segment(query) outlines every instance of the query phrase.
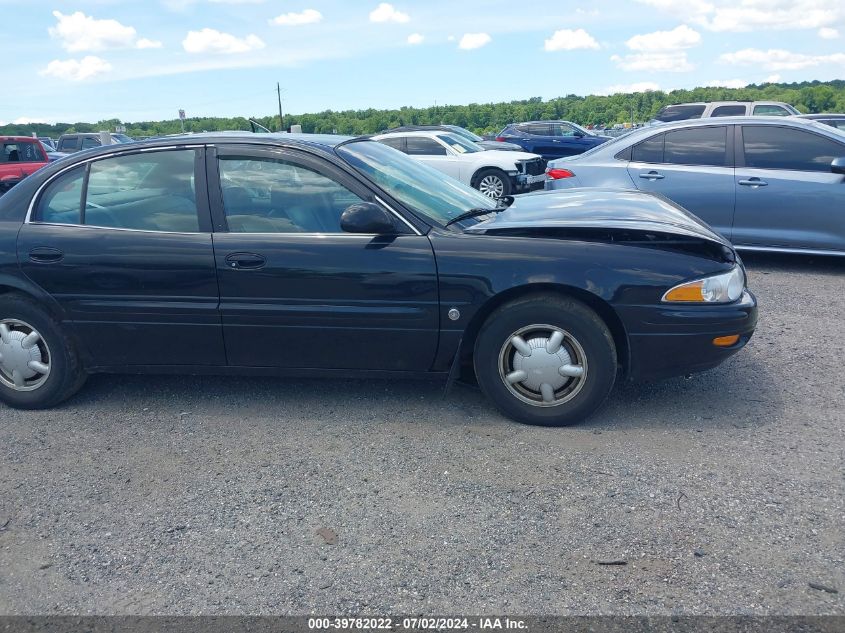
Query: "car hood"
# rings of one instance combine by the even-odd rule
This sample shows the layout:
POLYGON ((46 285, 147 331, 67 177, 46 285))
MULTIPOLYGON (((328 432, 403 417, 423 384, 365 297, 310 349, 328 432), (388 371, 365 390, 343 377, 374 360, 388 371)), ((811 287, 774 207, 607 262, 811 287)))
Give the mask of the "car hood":
POLYGON ((637 191, 583 188, 560 191, 542 192, 517 196, 510 207, 487 220, 467 228, 466 232, 487 233, 517 229, 535 229, 534 234, 542 237, 542 229, 580 229, 585 228, 616 229, 648 233, 653 232, 678 235, 705 240, 730 247, 730 242, 710 228, 706 223, 662 196, 637 191))
POLYGON ((482 152, 478 152, 468 155, 481 159, 492 155, 501 156, 502 152, 506 152, 508 160, 515 161, 528 161, 543 158, 539 155, 522 151, 512 151, 496 149, 488 149, 482 152))
POLYGON ((508 151, 523 151, 523 148, 519 145, 513 143, 498 141, 483 140, 477 142, 477 144, 487 150, 508 151))

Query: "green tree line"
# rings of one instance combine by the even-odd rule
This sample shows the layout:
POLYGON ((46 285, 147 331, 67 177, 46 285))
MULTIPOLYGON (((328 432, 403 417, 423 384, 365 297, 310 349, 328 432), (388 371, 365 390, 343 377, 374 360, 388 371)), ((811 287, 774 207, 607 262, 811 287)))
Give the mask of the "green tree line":
MULTIPOLYGON (((284 122, 286 128, 298 123, 306 133, 370 134, 401 125, 422 124, 453 124, 468 128, 480 134, 495 134, 509 123, 532 120, 565 119, 584 125, 610 125, 634 121, 640 122, 648 120, 664 105, 697 101, 738 100, 770 100, 790 103, 804 113, 831 112, 845 112, 845 79, 825 82, 775 83, 748 86, 740 89, 704 87, 689 90, 655 91, 622 94, 581 96, 572 94, 547 100, 538 97, 510 102, 435 106, 423 108, 377 109, 335 111, 331 110, 315 113, 287 115, 284 122)), ((88 123, 71 123, 16 125, 12 124, 0 127, 0 135, 32 135, 57 137, 64 133, 114 130, 117 125, 125 126, 127 134, 133 137, 145 137, 180 133, 182 129, 179 119, 128 123, 114 119, 88 123)), ((192 132, 251 129, 247 116, 230 118, 218 117, 195 117, 185 120, 185 131, 192 132)), ((251 117, 271 130, 279 130, 279 115, 251 117)))

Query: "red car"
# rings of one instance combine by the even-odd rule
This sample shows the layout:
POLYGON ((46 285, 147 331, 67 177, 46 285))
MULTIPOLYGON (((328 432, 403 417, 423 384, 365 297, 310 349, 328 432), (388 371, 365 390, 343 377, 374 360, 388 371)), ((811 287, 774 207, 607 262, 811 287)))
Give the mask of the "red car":
POLYGON ((33 173, 48 163, 48 158, 45 150, 40 141, 32 137, 0 136, 0 195, 24 178, 33 173))

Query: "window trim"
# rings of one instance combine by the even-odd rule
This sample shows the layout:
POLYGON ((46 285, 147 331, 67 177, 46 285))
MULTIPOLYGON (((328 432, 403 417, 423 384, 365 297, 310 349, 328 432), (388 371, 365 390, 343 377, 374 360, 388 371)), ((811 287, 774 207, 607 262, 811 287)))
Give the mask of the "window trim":
POLYGON ((212 219, 212 232, 236 235, 290 236, 313 237, 322 236, 339 237, 374 237, 382 234, 370 234, 338 232, 255 233, 237 233, 229 230, 224 207, 218 161, 221 156, 237 156, 257 159, 286 160, 302 165, 321 174, 330 173, 329 179, 333 180, 365 201, 373 201, 380 205, 399 221, 395 226, 395 236, 408 235, 422 236, 422 232, 392 206, 384 200, 384 196, 374 191, 331 162, 297 148, 234 143, 207 146, 206 157, 206 169, 208 176, 209 205, 212 219), (402 227, 407 227, 408 231, 404 231, 402 227))
POLYGON ((743 123, 736 126, 736 157, 735 168, 751 169, 767 171, 787 171, 805 173, 825 173, 830 174, 833 172, 827 171, 798 169, 787 169, 780 167, 765 167, 747 166, 745 158, 744 135, 744 128, 751 127, 779 129, 787 129, 801 133, 807 133, 834 143, 839 143, 843 149, 843 156, 845 156, 845 144, 839 142, 838 140, 819 133, 813 129, 805 129, 787 125, 770 125, 755 123, 743 123))
POLYGON ((38 187, 30 202, 25 219, 23 224, 31 224, 104 230, 125 231, 144 233, 199 235, 211 233, 211 223, 205 165, 205 145, 180 145, 146 148, 134 148, 118 152, 95 156, 76 161, 53 174, 38 187), (153 230, 147 229, 136 229, 84 224, 83 197, 81 192, 80 201, 80 223, 66 223, 42 222, 34 216, 45 190, 62 175, 79 167, 84 167, 83 193, 87 194, 88 177, 91 164, 98 161, 138 154, 163 151, 177 151, 179 150, 191 150, 195 152, 194 169, 196 204, 199 230, 195 232, 153 230))

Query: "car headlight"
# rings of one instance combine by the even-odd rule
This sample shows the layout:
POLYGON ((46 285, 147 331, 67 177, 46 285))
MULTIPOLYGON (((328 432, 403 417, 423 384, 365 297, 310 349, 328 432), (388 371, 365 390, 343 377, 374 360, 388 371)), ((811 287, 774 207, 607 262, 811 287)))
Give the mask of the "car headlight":
POLYGON ((745 274, 740 266, 735 266, 732 270, 726 273, 706 277, 678 285, 672 288, 663 295, 662 301, 667 302, 690 303, 729 303, 738 300, 742 295, 746 283, 745 274))

